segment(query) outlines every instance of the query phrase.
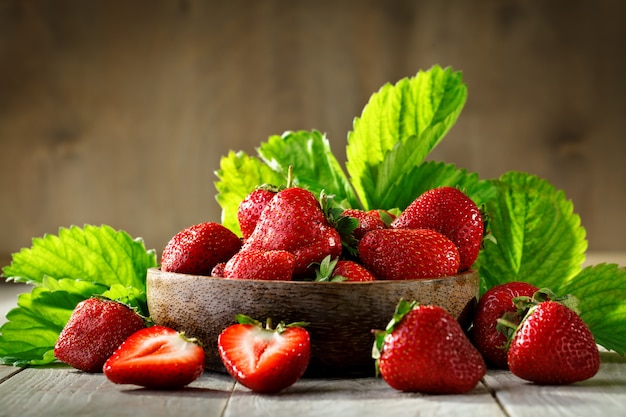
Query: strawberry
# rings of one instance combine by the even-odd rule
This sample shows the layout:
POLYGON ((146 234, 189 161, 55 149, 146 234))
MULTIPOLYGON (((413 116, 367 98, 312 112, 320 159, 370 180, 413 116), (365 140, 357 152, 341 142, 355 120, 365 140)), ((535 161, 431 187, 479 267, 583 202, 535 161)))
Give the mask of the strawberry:
POLYGON ((105 362, 127 337, 146 326, 144 318, 126 305, 103 297, 92 297, 78 303, 60 334, 54 347, 54 353, 56 358, 77 369, 92 373, 101 372, 105 362))
POLYGON ((394 280, 431 278, 455 275, 458 271, 459 261, 459 255, 457 247, 446 237, 436 231, 425 229, 383 229, 372 231, 366 234, 361 240, 358 247, 359 256, 364 266, 374 274, 378 279, 394 280))
POLYGON ((477 304, 474 316, 471 332, 471 340, 489 365, 502 369, 507 369, 507 352, 505 348, 507 341, 507 336, 498 330, 498 320, 506 314, 508 319, 516 323, 521 322, 522 317, 513 301, 515 297, 525 296, 530 297, 540 289, 526 282, 510 282, 492 287, 483 294, 477 304))
POLYGON ((359 240, 369 231, 379 229, 383 229, 387 227, 381 218, 377 211, 367 211, 356 209, 347 209, 343 211, 343 216, 352 217, 358 219, 358 225, 352 232, 355 238, 359 240))
POLYGON ((396 219, 397 216, 395 214, 388 210, 377 209, 373 209, 368 211, 368 213, 373 215, 379 218, 384 223, 386 227, 389 227, 392 221, 396 219))
POLYGON ((219 263, 218 263, 212 268, 210 276, 213 277, 224 277, 224 270, 226 263, 227 262, 221 262, 219 263))
POLYGON ((128 337, 106 362, 103 369, 106 377, 112 382, 118 384, 132 384, 154 389, 176 389, 184 387, 198 378, 204 372, 205 356, 203 348, 196 343, 195 339, 189 339, 175 330, 164 326, 153 326, 141 330, 128 337))
POLYGON ((210 275, 213 268, 218 263, 227 261, 231 257, 238 252, 242 244, 240 238, 226 227, 218 223, 208 222, 191 226, 177 233, 168 243, 164 249, 161 259, 161 267, 163 271, 187 274, 210 275))
POLYGON ((391 223, 390 227, 395 228, 432 229, 445 235, 458 247, 460 258, 459 271, 469 269, 477 259, 482 243, 484 232, 484 224, 481 212, 477 206, 465 193, 454 187, 445 186, 429 190, 418 197, 391 223))
POLYGON ((278 190, 276 187, 268 186, 260 186, 248 194, 240 204, 238 207, 237 216, 243 239, 247 239, 252 233, 260 216, 261 213, 267 204, 274 196, 278 190))
POLYGON ((327 256, 338 257, 342 251, 341 237, 335 228, 330 225, 318 201, 311 192, 302 188, 292 187, 279 191, 265 207, 258 220, 256 228, 244 243, 242 250, 254 249, 263 251, 274 250, 285 250, 295 255, 294 279, 307 277, 313 274, 314 269, 313 264, 318 263, 327 256))
POLYGON ((433 394, 461 394, 472 390, 486 373, 486 366, 480 354, 471 343, 454 317, 441 307, 430 305, 420 305, 415 302, 401 300, 397 305, 395 313, 385 331, 375 331, 376 338, 373 353, 379 375, 395 390, 433 394))
POLYGON ((513 335, 509 346, 507 359, 509 368, 512 373, 520 378, 540 384, 553 385, 565 385, 585 380, 595 375, 599 369, 600 363, 599 351, 592 334, 587 326, 577 313, 565 304, 555 300, 542 301, 530 307, 524 319, 513 335))
POLYGON ((275 280, 290 281, 292 277, 295 265, 295 257, 292 253, 282 250, 275 250, 263 251, 250 249, 240 251, 236 254, 228 261, 224 267, 223 275, 225 278, 248 279, 275 280))
POLYGON ((294 384, 306 371, 310 358, 310 337, 308 331, 302 326, 306 323, 295 323, 286 325, 282 322, 273 330, 269 318, 264 328, 260 322, 243 315, 237 315, 238 323, 227 327, 218 337, 218 350, 223 363, 228 373, 240 383, 253 391, 263 393, 274 393, 282 390, 294 384))
POLYGON ((316 272, 316 282, 337 282, 341 281, 356 282, 376 281, 376 277, 362 265, 353 260, 341 259, 331 259, 328 255, 320 264, 319 268, 316 272))

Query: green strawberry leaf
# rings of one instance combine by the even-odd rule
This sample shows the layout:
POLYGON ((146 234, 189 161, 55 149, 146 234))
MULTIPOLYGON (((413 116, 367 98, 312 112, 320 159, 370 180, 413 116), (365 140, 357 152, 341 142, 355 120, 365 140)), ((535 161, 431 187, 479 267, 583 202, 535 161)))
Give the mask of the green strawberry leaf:
POLYGON ((274 170, 258 158, 250 156, 243 152, 231 152, 220 160, 220 168, 216 173, 220 180, 214 184, 218 192, 216 198, 222 209, 222 215, 221 224, 240 236, 241 232, 237 218, 237 212, 239 205, 244 198, 258 186, 265 184, 280 186, 286 184, 286 174, 274 170))
POLYGON ((146 280, 147 268, 158 266, 154 250, 146 250, 142 240, 132 238, 124 231, 116 231, 108 226, 98 227, 87 225, 82 229, 75 226, 60 229, 58 236, 49 234, 33 240, 31 248, 25 248, 13 255, 11 264, 3 269, 3 276, 7 277, 7 281, 25 282, 33 285, 32 292, 18 296, 18 306, 10 311, 6 317, 8 321, 0 328, 0 362, 23 365, 38 365, 54 361, 53 349, 57 338, 78 303, 94 295, 105 294, 110 298, 119 300, 134 307, 144 316, 148 315, 146 299, 146 280))
POLYGON ((358 207, 360 204, 346 175, 332 152, 328 139, 317 130, 310 131, 286 132, 282 135, 271 136, 266 142, 262 143, 258 151, 260 158, 275 171, 281 173, 286 176, 290 165, 293 170, 293 185, 309 189, 318 196, 324 190, 326 194, 334 195, 334 201, 340 203, 346 207, 358 207))
POLYGON ((483 285, 482 291, 499 284, 511 281, 526 281, 540 288, 549 288, 558 294, 564 284, 580 272, 587 248, 586 233, 580 222, 579 216, 574 213, 572 201, 567 200, 563 191, 557 190, 546 181, 530 174, 515 172, 509 172, 493 183, 497 194, 486 205, 490 220, 489 227, 495 241, 486 240, 477 262, 483 285))
MULTIPOLYGON (((377 209, 388 209, 395 208, 403 210, 416 198, 425 192, 436 187, 447 186, 458 187, 469 195, 477 205, 481 205, 495 196, 495 190, 491 182, 486 180, 480 180, 476 173, 470 173, 466 170, 457 168, 452 164, 445 164, 441 162, 427 161, 415 166, 408 166, 403 170, 398 171, 392 182, 378 185, 379 195, 377 199, 383 205, 377 209)), ((392 176, 383 176, 391 180, 392 176)), ((405 144, 410 146, 410 140, 405 144)))
POLYGON ((579 300, 580 316, 590 329, 597 343, 607 349, 615 351, 622 355, 626 352, 626 333, 615 329, 626 329, 626 278, 626 268, 611 264, 600 264, 584 268, 579 274, 569 280, 559 289, 562 294, 572 294, 579 300))
POLYGON ((125 231, 117 231, 107 225, 99 226, 86 225, 83 229, 76 226, 59 229, 58 235, 48 234, 41 238, 33 238, 31 248, 25 248, 13 255, 11 264, 3 269, 2 273, 8 281, 23 282, 35 285, 41 284, 46 276, 57 278, 76 278, 109 286, 113 284, 122 284, 129 287, 135 287, 145 291, 145 278, 147 268, 157 265, 155 251, 146 251, 143 240, 131 238, 125 231))
POLYGON ((355 119, 352 132, 348 134, 347 156, 346 167, 355 190, 366 209, 385 208, 390 198, 384 199, 381 193, 388 191, 380 188, 403 176, 403 172, 408 168, 419 165, 443 138, 456 121, 465 103, 467 96, 467 88, 462 79, 462 73, 435 66, 427 71, 420 71, 415 77, 402 79, 394 85, 386 84, 378 92, 371 96, 360 117, 355 119))

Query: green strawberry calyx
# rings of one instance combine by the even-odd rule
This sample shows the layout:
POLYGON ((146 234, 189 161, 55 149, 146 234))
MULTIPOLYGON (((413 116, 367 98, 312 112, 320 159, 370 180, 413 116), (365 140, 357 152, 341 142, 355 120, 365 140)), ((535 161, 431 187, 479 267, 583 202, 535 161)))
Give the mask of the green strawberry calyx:
POLYGON ((507 351, 517 332, 527 318, 531 316, 541 303, 548 301, 557 302, 569 308, 577 314, 580 314, 580 302, 578 298, 573 295, 569 294, 558 296, 548 288, 542 288, 536 292, 531 296, 521 296, 513 298, 512 301, 517 311, 505 313, 502 318, 498 318, 496 329, 506 337, 506 343, 501 347, 507 351))
POLYGON ((342 282, 348 280, 344 277, 340 276, 332 276, 334 270, 338 261, 339 261, 339 257, 333 259, 331 255, 327 255, 320 263, 316 265, 315 274, 316 272, 315 282, 342 282))
POLYGON ((375 340, 372 350, 372 358, 375 359, 375 367, 376 375, 379 376, 379 360, 383 351, 383 347, 386 337, 392 333, 402 321, 406 315, 420 304, 414 300, 409 302, 403 299, 400 299, 396 306, 394 313, 391 319, 384 330, 372 330, 375 340))

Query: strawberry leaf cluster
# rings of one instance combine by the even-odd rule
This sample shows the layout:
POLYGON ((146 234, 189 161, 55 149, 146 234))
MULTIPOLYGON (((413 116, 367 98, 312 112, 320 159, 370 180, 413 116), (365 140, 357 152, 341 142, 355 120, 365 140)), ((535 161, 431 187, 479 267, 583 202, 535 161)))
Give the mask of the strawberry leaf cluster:
POLYGON ((1 271, 11 281, 27 283, 33 285, 31 292, 19 295, 17 307, 7 313, 7 321, 0 329, 0 362, 17 365, 43 365, 54 361, 54 345, 76 306, 82 301, 96 295, 118 300, 133 307, 144 316, 148 315, 145 285, 147 268, 157 266, 156 253, 146 249, 141 239, 134 239, 123 231, 117 231, 108 226, 95 226, 87 225, 82 228, 74 226, 60 229, 58 235, 48 234, 41 238, 34 238, 31 246, 13 255, 12 263, 1 271))
POLYGON ((429 153, 437 146, 459 117, 467 98, 467 88, 459 71, 435 66, 426 71, 421 71, 394 84, 386 84, 373 94, 348 134, 346 152, 345 173, 331 150, 329 139, 317 130, 289 132, 272 136, 258 148, 258 155, 231 152, 221 160, 215 185, 218 192, 216 197, 222 209, 222 222, 228 228, 239 234, 236 215, 238 204, 256 185, 264 183, 284 183, 288 167, 294 166, 294 185, 304 187, 319 195, 323 191, 334 196, 339 207, 369 210, 404 210, 416 196, 439 186, 452 186, 460 188, 480 207, 484 208, 488 235, 475 266, 481 277, 481 294, 497 284, 514 281, 524 281, 541 288, 548 287, 559 293, 571 293, 582 300, 582 317, 587 322, 599 344, 621 353, 626 352, 626 335, 615 330, 626 326, 626 269, 611 265, 600 265, 582 269, 587 248, 586 232, 569 199, 546 180, 529 173, 510 171, 498 178, 482 179, 477 174, 444 162, 427 160, 429 153))

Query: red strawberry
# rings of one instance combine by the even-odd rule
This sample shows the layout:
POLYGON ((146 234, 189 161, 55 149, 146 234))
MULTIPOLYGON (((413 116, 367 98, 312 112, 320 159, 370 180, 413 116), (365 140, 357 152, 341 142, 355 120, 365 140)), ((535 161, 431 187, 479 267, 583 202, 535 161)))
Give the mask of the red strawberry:
POLYGON ((187 274, 210 275, 213 268, 218 263, 227 261, 233 255, 238 252, 241 246, 241 239, 226 227, 218 223, 208 222, 191 226, 177 233, 167 244, 162 254, 161 267, 163 271, 187 274))
POLYGON ((77 304, 65 326, 59 336, 54 348, 55 357, 77 369, 89 372, 101 372, 105 362, 122 343, 130 335, 146 326, 143 318, 127 305, 101 297, 92 297, 77 304))
POLYGON ((274 250, 285 250, 295 255, 296 259, 294 274, 294 278, 304 278, 313 274, 313 264, 318 263, 327 256, 338 257, 342 251, 342 245, 340 236, 336 229, 331 226, 325 216, 318 201, 310 191, 302 188, 293 187, 279 191, 266 206, 261 215, 253 232, 243 245, 243 250, 254 249, 263 251, 274 250))
POLYGON ((425 229, 382 229, 372 231, 366 234, 360 242, 358 248, 359 255, 363 265, 379 279, 392 280, 431 278, 455 275, 458 271, 459 261, 459 255, 457 247, 446 237, 436 231, 425 229))
POLYGON ((530 284, 523 282, 511 282, 495 286, 486 291, 479 301, 476 307, 471 334, 472 341, 489 365, 503 369, 507 369, 507 352, 505 348, 507 341, 507 336, 498 330, 498 320, 507 314, 507 319, 520 324, 522 317, 512 299, 522 296, 531 297, 540 289, 530 284))
POLYGON ((224 277, 224 270, 226 263, 227 262, 220 262, 213 267, 210 275, 213 277, 224 277))
POLYGON ((222 275, 227 278, 246 279, 275 280, 284 280, 288 281, 292 279, 295 263, 295 257, 292 253, 282 250, 275 250, 263 251, 251 249, 239 251, 226 264, 222 275))
POLYGON ((335 282, 339 281, 360 282, 375 281, 376 277, 362 265, 354 261, 345 259, 331 259, 330 257, 326 257, 320 264, 318 271, 317 269, 316 281, 321 282, 335 282))
POLYGON ((471 267, 477 258, 481 247, 484 233, 484 224, 481 212, 477 206, 465 193, 454 187, 444 186, 427 191, 413 201, 391 224, 392 228, 432 229, 445 235, 458 246, 460 257, 459 271, 463 271, 471 267))
POLYGON ((277 188, 273 187, 264 186, 255 189, 245 197, 238 207, 237 217, 243 239, 247 239, 252 233, 260 216, 261 213, 267 204, 274 196, 278 190, 277 188))
POLYGON ((205 362, 204 350, 192 339, 187 339, 183 334, 165 326, 153 326, 139 331, 130 336, 115 352, 106 362, 104 366, 104 374, 112 382, 118 384, 132 384, 154 389, 176 389, 184 387, 195 380, 203 373, 205 362))
POLYGON ((593 336, 588 327, 573 309, 557 301, 544 301, 530 308, 526 317, 514 334, 509 347, 507 359, 510 371, 520 378, 540 384, 555 385, 563 385, 585 380, 595 375, 599 369, 600 361, 599 352, 593 336))
POLYGON ((377 212, 367 212, 363 210, 355 209, 347 209, 343 211, 343 216, 352 217, 358 219, 358 225, 352 232, 355 238, 359 240, 369 231, 379 229, 383 229, 387 227, 377 212))
POLYGON ((230 375, 243 385, 254 391, 264 393, 274 393, 282 390, 294 384, 305 372, 310 359, 310 336, 306 329, 301 326, 305 323, 295 323, 287 325, 281 322, 276 329, 272 329, 270 319, 264 329, 261 323, 243 315, 238 315, 238 323, 228 327, 218 336, 218 348, 220 356, 226 369, 230 375))
POLYGON ((376 216, 383 221, 383 223, 387 226, 385 227, 389 227, 392 221, 396 219, 397 216, 390 211, 386 210, 378 209, 372 209, 374 210, 369 210, 368 213, 369 213, 376 216))
POLYGON ((375 331, 376 339, 373 353, 380 375, 391 387, 398 390, 434 394, 461 394, 472 390, 486 373, 486 366, 480 354, 471 343, 454 317, 441 307, 422 305, 401 300, 386 331, 375 331))

